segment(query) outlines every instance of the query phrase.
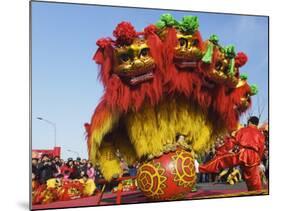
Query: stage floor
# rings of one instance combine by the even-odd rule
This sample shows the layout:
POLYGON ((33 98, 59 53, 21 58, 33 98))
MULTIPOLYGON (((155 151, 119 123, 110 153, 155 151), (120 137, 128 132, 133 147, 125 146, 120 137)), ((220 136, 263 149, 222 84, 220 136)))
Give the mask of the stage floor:
MULTIPOLYGON (((245 183, 241 182, 232 186, 227 184, 202 183, 197 184, 197 192, 187 193, 186 200, 198 199, 211 198, 230 197, 237 196, 262 195, 268 195, 268 189, 264 189, 258 192, 248 192, 245 183)), ((67 201, 59 201, 44 205, 33 205, 32 208, 34 210, 54 208, 62 208, 77 207, 94 206, 98 205, 99 198, 99 194, 89 197, 67 201)), ((123 192, 121 199, 121 204, 125 204, 140 203, 149 202, 145 196, 139 191, 135 191, 133 192, 123 192)), ((116 193, 107 192, 103 194, 102 201, 101 199, 100 205, 112 205, 116 204, 116 193)))

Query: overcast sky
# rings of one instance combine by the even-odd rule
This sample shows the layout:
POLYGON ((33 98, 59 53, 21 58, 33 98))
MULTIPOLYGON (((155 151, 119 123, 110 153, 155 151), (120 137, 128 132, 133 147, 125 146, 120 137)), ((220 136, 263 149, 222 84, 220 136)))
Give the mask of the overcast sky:
POLYGON ((232 15, 218 14, 141 9, 114 7, 105 7, 89 5, 67 4, 32 2, 32 127, 33 149, 40 149, 52 148, 54 144, 53 127, 35 118, 39 116, 56 123, 57 133, 57 144, 62 147, 62 158, 76 157, 75 153, 66 151, 71 150, 78 152, 81 157, 87 158, 87 151, 83 124, 89 121, 103 91, 101 84, 97 79, 97 65, 92 61, 92 57, 97 48, 95 43, 98 38, 111 36, 116 25, 122 21, 130 21, 135 27, 139 31, 149 24, 154 23, 158 20, 161 14, 169 12, 178 20, 184 15, 195 15, 199 17, 201 34, 205 40, 212 34, 217 34, 222 45, 235 44, 237 51, 243 51, 249 56, 249 61, 240 71, 248 74, 250 83, 259 85, 259 95, 253 98, 253 114, 258 114, 258 102, 263 109, 262 120, 267 120, 268 104, 268 21, 266 17, 232 15))

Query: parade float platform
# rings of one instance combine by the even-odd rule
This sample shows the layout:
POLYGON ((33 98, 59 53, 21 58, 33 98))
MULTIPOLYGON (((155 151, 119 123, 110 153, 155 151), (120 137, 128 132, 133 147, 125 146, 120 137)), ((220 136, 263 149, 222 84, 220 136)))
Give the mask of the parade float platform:
MULTIPOLYGON (((143 194, 143 193, 138 190, 134 191, 122 192, 120 196, 116 193, 107 192, 102 195, 102 198, 100 193, 94 196, 88 197, 67 201, 59 201, 48 204, 42 205, 33 205, 31 210, 52 209, 59 208, 82 207, 102 205, 130 204, 139 203, 144 203, 149 201, 143 194), (119 203, 118 200, 119 196, 120 198, 119 203)), ((266 195, 269 193, 267 188, 260 191, 247 191, 246 183, 242 182, 232 186, 227 184, 202 183, 198 184, 197 192, 191 192, 186 195, 186 200, 193 199, 216 198, 228 197, 241 196, 266 195)))

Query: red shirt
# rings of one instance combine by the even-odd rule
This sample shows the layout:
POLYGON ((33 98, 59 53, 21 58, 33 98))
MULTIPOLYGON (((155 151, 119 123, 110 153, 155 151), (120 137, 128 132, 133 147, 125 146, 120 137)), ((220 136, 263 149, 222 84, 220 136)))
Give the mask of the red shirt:
POLYGON ((257 127, 253 126, 250 125, 250 126, 243 128, 238 131, 236 135, 236 143, 240 146, 245 148, 249 148, 254 150, 255 151, 262 157, 264 151, 265 139, 264 135, 261 132, 257 127))
POLYGON ((73 173, 74 169, 70 167, 69 168, 66 164, 64 165, 60 168, 62 174, 65 174, 66 171, 69 171, 69 175, 71 173, 73 173))

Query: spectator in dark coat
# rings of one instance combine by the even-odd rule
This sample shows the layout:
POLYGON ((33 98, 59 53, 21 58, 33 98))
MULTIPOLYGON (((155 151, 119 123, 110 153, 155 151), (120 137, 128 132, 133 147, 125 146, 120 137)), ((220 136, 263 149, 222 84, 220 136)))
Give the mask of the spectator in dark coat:
POLYGON ((80 164, 80 176, 82 177, 87 174, 87 160, 85 159, 83 159, 80 164))
POLYGON ((41 161, 41 162, 38 166, 38 178, 40 183, 42 184, 46 183, 47 180, 54 177, 54 175, 57 171, 56 167, 50 160, 48 155, 43 155, 41 161))
POLYGON ((73 170, 70 175, 70 179, 80 179, 81 177, 81 176, 80 161, 76 160, 75 162, 74 160, 73 170))
POLYGON ((36 158, 32 158, 32 172, 34 175, 34 179, 38 179, 38 173, 39 175, 38 168, 38 159, 36 158))

